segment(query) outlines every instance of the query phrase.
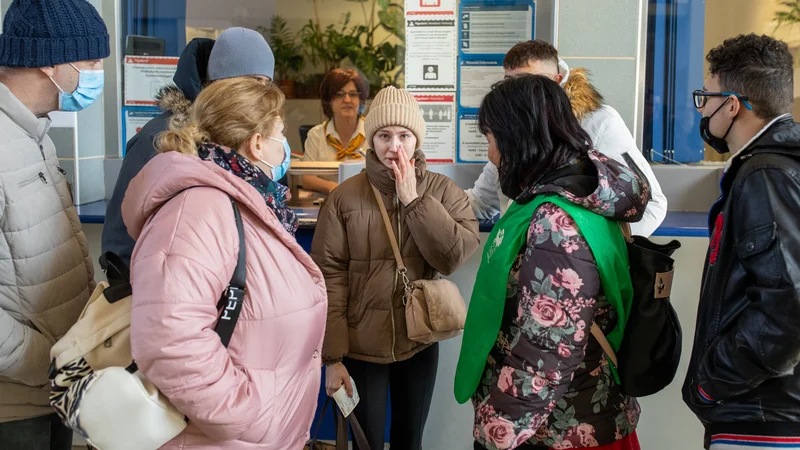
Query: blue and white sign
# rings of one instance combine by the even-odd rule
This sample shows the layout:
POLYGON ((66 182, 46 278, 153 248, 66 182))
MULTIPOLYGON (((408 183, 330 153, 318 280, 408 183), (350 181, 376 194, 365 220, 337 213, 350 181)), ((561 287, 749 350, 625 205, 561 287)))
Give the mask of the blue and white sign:
POLYGON ((141 130, 144 125, 152 119, 161 113, 160 108, 150 107, 122 107, 122 113, 123 117, 122 124, 122 155, 125 156, 127 144, 132 137, 141 130))
POLYGON ((477 114, 463 114, 459 114, 458 126, 459 144, 457 158, 457 162, 462 163, 466 162, 473 163, 485 163, 488 159, 488 142, 486 138, 479 130, 477 118, 477 114))
POLYGON ((459 107, 462 112, 469 112, 476 113, 484 96, 489 92, 493 84, 504 79, 503 56, 486 56, 488 57, 476 59, 469 59, 462 57, 459 64, 459 107))
POLYGON ((487 2, 476 4, 462 2, 459 15, 459 51, 461 56, 505 55, 507 51, 519 42, 533 39, 534 29, 535 5, 533 1, 528 0, 511 4, 506 4, 494 2, 487 2))

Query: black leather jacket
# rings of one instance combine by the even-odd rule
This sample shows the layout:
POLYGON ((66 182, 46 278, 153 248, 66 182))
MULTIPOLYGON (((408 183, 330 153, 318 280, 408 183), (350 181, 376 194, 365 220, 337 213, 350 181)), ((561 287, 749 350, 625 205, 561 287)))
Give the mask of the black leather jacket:
POLYGON ((709 228, 712 232, 702 283, 693 350, 683 389, 683 400, 706 426, 707 435, 732 432, 760 435, 779 435, 800 436, 800 352, 800 125, 789 116, 775 122, 750 146, 735 158, 721 181, 722 196, 709 212, 709 228), (712 401, 706 401, 699 395, 698 384, 712 401))

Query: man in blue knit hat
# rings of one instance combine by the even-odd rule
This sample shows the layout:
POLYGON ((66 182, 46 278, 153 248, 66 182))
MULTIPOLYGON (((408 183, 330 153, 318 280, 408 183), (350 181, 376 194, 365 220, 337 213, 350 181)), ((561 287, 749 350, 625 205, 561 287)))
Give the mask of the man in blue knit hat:
POLYGON ((49 113, 53 111, 78 111, 89 106, 100 97, 103 87, 102 59, 109 56, 109 38, 105 24, 96 10, 85 0, 13 0, 3 22, 3 32, 0 36, 0 187, 0 447, 4 450, 69 450, 72 444, 72 431, 63 425, 50 407, 48 370, 50 348, 76 321, 94 288, 93 267, 67 182, 59 166, 55 148, 47 133, 50 124, 49 113))

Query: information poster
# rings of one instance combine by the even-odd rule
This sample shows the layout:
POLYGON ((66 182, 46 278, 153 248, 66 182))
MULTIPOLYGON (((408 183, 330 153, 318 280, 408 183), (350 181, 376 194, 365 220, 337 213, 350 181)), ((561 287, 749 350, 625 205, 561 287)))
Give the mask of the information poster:
POLYGON ((463 55, 475 55, 504 54, 517 43, 532 39, 534 35, 534 19, 535 5, 531 3, 511 5, 462 5, 460 13, 460 40, 459 49, 463 55))
POLYGON ((469 60, 462 58, 460 64, 459 102, 460 108, 475 109, 479 108, 484 96, 490 91, 493 84, 504 79, 504 70, 501 58, 489 59, 469 60))
POLYGON ((126 56, 124 70, 124 105, 129 106, 157 106, 155 96, 161 88, 173 82, 173 77, 177 68, 178 57, 171 57, 126 56))
POLYGON ((425 140, 423 149, 428 162, 454 162, 456 146, 456 115, 455 94, 429 94, 413 93, 414 96, 419 104, 421 113, 426 123, 426 129, 425 140))
POLYGON ((419 91, 434 90, 456 91, 456 83, 457 53, 456 49, 457 33, 455 16, 446 17, 406 16, 406 64, 405 71, 406 89, 419 91))
POLYGON ((488 162, 488 142, 486 138, 479 130, 477 118, 477 114, 461 114, 459 117, 459 135, 458 162, 488 162))
POLYGON ((456 7, 456 0, 406 0, 405 5, 405 10, 406 16, 423 15, 455 15, 456 7))
POLYGON ((123 108, 123 126, 122 133, 123 157, 128 143, 133 136, 140 131, 142 127, 155 117, 159 115, 161 111, 156 108, 123 108))

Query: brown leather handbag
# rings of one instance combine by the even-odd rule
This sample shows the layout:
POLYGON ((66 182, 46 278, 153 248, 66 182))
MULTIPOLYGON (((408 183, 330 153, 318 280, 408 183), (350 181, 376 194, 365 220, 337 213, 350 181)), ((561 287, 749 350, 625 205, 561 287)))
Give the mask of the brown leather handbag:
POLYGON ((381 195, 375 186, 370 184, 379 207, 396 261, 398 274, 404 285, 403 304, 404 302, 408 338, 412 341, 425 344, 429 344, 452 338, 462 333, 465 323, 467 310, 465 302, 457 287, 452 281, 444 279, 410 281, 407 275, 407 269, 403 262, 393 228, 381 195))

